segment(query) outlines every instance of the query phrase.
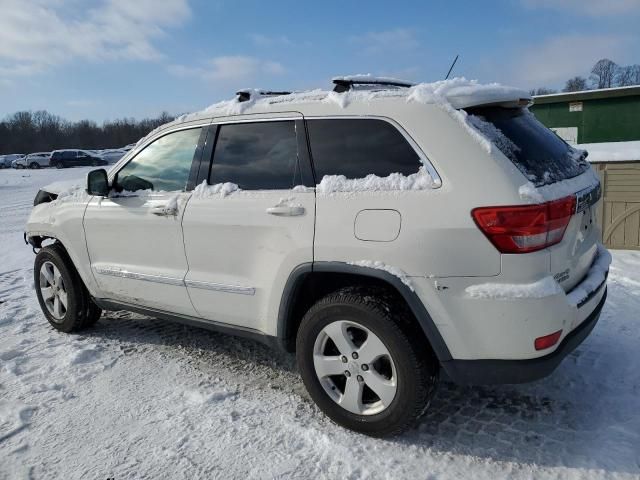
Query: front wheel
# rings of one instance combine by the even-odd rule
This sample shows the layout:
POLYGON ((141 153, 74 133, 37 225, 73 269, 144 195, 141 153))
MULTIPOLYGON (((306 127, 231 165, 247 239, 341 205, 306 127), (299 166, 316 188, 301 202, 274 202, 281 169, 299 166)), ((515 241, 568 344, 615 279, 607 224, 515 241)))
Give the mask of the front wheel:
POLYGON ((36 288, 36 294, 43 313, 51 325, 58 330, 68 333, 94 324, 100 316, 101 311, 93 302, 82 281, 65 250, 61 245, 56 243, 41 249, 36 256, 34 267, 34 281, 36 288))
POLYGON ((58 169, 60 169, 64 168, 64 166, 63 162, 59 161, 55 163, 55 167, 58 169))
POLYGON ((39 169, 40 167, 39 163, 33 162, 30 164, 30 168, 33 169, 39 169))
POLYGON ((303 318, 297 335, 296 354, 303 381, 312 398, 327 416, 342 426, 368 435, 381 437, 398 434, 409 427, 425 412, 434 393, 438 377, 438 364, 422 334, 418 332, 411 316, 401 304, 383 291, 347 288, 326 296, 314 305, 303 318))

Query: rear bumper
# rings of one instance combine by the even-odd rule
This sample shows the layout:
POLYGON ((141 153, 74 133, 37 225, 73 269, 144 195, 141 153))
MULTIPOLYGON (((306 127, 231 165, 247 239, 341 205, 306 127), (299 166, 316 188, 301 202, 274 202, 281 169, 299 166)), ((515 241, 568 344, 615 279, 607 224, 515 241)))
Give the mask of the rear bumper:
POLYGON ((543 378, 552 373, 566 356, 581 344, 594 328, 599 318, 607 297, 606 280, 594 293, 604 289, 604 293, 595 308, 583 322, 566 336, 559 346, 551 353, 545 356, 523 360, 453 360, 442 362, 442 366, 451 380, 458 384, 465 385, 496 384, 513 384, 529 382, 543 378))

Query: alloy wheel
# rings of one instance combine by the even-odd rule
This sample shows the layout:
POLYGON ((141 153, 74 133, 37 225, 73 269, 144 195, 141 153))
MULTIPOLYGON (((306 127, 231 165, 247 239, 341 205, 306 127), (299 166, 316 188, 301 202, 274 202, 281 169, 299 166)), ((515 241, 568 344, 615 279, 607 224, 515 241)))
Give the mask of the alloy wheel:
POLYGON ((48 311, 57 323, 62 322, 67 311, 68 300, 67 291, 60 271, 51 261, 45 261, 40 268, 39 285, 43 300, 48 311))
POLYGON ((346 410, 359 415, 373 415, 382 412, 391 404, 397 393, 397 376, 395 364, 389 351, 382 341, 369 329, 355 322, 346 320, 337 320, 324 327, 317 336, 314 344, 313 359, 315 371, 320 384, 331 399, 346 410))

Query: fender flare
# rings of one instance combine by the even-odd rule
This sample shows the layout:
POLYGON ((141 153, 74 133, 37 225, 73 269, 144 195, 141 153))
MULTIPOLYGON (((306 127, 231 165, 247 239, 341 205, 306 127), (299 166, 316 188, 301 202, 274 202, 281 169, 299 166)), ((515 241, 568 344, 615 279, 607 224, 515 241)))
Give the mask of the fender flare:
POLYGON ((349 264, 342 262, 315 262, 302 264, 292 271, 286 283, 281 300, 278 314, 277 335, 280 344, 283 349, 287 341, 286 334, 289 320, 295 303, 295 299, 304 280, 309 275, 315 273, 327 273, 350 274, 375 278, 383 281, 396 290, 403 298, 420 325, 436 356, 440 362, 446 362, 452 359, 451 354, 435 323, 417 294, 413 291, 398 278, 387 271, 349 264))

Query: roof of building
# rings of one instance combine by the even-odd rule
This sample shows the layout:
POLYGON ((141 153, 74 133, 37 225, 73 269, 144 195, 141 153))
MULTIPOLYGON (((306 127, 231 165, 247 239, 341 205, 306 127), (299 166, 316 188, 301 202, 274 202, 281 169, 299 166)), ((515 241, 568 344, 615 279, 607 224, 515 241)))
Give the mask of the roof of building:
POLYGON ((571 92, 564 92, 542 95, 533 96, 534 105, 539 104, 570 102, 620 97, 633 96, 640 96, 640 84, 633 86, 619 87, 571 92))
POLYGON ((625 142, 611 142, 601 143, 579 144, 575 147, 589 152, 588 160, 593 163, 608 162, 640 161, 640 141, 627 141, 625 142))

